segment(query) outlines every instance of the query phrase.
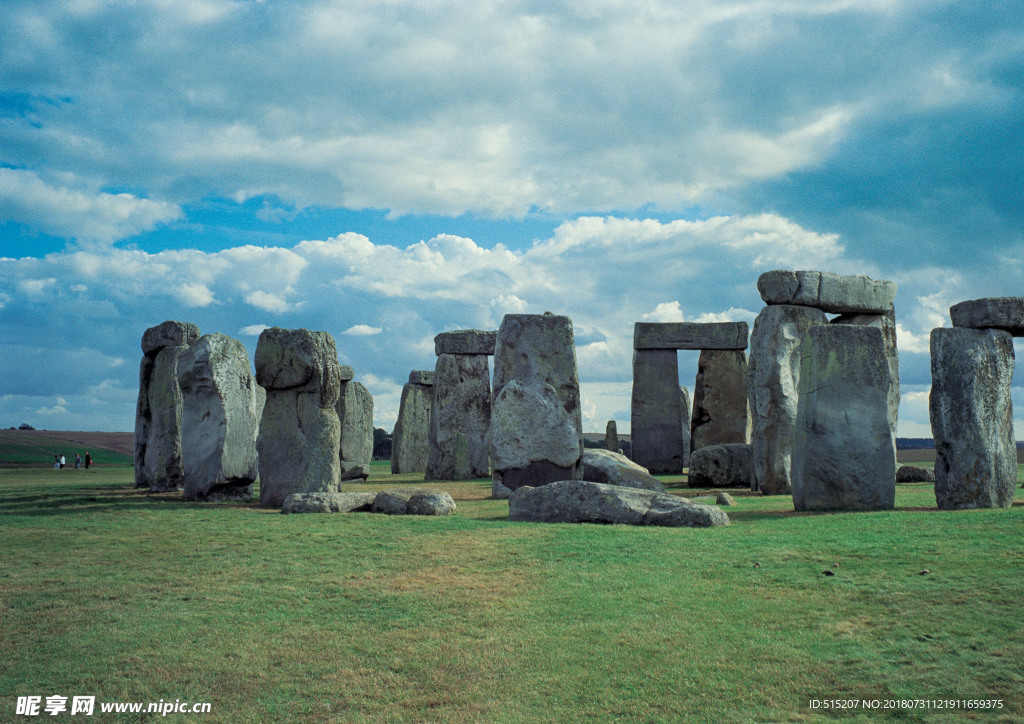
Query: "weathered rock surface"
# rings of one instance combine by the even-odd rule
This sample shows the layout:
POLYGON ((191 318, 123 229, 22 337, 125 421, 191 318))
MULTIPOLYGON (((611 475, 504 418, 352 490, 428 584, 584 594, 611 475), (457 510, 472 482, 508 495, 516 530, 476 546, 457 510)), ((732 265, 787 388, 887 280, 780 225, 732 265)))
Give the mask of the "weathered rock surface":
POLYGON ((255 446, 258 424, 256 413, 256 383, 250 369, 247 351, 241 342, 216 332, 200 338, 179 355, 177 367, 178 382, 182 395, 181 444, 185 479, 184 498, 204 500, 245 499, 252 497, 252 486, 258 475, 257 455, 255 446))
POLYGON ((751 446, 743 443, 704 446, 692 453, 688 476, 689 487, 749 487, 753 476, 752 467, 751 446))
POLYGON ((373 492, 353 492, 349 493, 333 492, 319 492, 303 494, 291 494, 284 501, 282 507, 282 513, 342 513, 364 511, 370 511, 373 502, 377 494, 373 492))
POLYGON ((633 379, 631 405, 631 459, 656 474, 679 474, 684 466, 684 428, 689 438, 689 420, 683 417, 683 398, 679 390, 677 352, 673 350, 636 350, 633 356, 633 379))
POLYGON ((404 490, 392 490, 379 492, 374 499, 371 508, 372 512, 393 515, 453 515, 456 509, 456 505, 449 493, 442 491, 404 490))
POLYGON ((933 328, 931 335, 931 358, 932 386, 930 396, 930 419, 936 449, 935 490, 938 508, 953 509, 1011 506, 1014 498, 1017 467, 1011 392, 1011 380, 1015 364, 1012 335, 1003 329, 933 328))
POLYGON ((490 439, 491 403, 490 377, 487 355, 468 355, 442 354, 437 359, 435 373, 429 435, 429 457, 425 475, 425 480, 461 480, 484 477, 489 474, 488 455, 490 439))
POLYGON ((934 473, 931 469, 916 466, 906 465, 901 465, 897 467, 896 476, 896 483, 930 482, 934 483, 936 479, 934 473))
POLYGON ((146 487, 155 493, 179 490, 184 486, 184 470, 181 448, 181 393, 177 377, 177 361, 182 352, 199 337, 197 325, 176 321, 167 321, 146 330, 142 338, 143 358, 140 367, 139 395, 137 400, 134 463, 136 487, 146 487))
POLYGON ((497 496, 526 485, 537 486, 558 480, 576 478, 582 450, 582 418, 572 322, 568 316, 541 314, 509 314, 504 317, 497 333, 495 356, 491 457, 493 492, 497 496))
POLYGON ((830 324, 847 324, 876 327, 882 331, 890 377, 887 401, 890 428, 894 446, 896 441, 900 395, 899 357, 897 347, 895 315, 894 310, 890 309, 885 315, 867 314, 847 314, 841 315, 831 320, 830 324))
POLYGON ((715 350, 703 350, 699 356, 691 422, 691 453, 706 445, 750 442, 751 421, 746 389, 746 353, 741 351, 715 350))
POLYGON ((604 440, 604 446, 606 450, 618 453, 620 450, 620 446, 617 431, 617 425, 615 420, 609 420, 606 425, 606 430, 604 440))
POLYGON ((691 447, 691 401, 689 389, 683 385, 679 387, 680 395, 681 431, 682 451, 682 462, 683 468, 688 468, 690 463, 691 447))
POLYGON ((339 483, 341 427, 335 406, 341 393, 341 383, 334 338, 326 332, 313 332, 305 329, 289 330, 274 327, 263 331, 260 335, 255 356, 257 382, 266 389, 267 395, 257 442, 261 483, 260 505, 279 507, 292 493, 338 492, 339 483))
POLYGON ((491 355, 495 354, 496 331, 485 331, 468 329, 442 333, 435 336, 435 353, 438 357, 443 354, 482 355, 491 355))
POLYGON ((768 304, 792 304, 815 307, 827 313, 886 313, 893 305, 897 288, 896 283, 888 280, 874 280, 861 275, 842 276, 826 272, 775 270, 766 272, 759 277, 757 286, 763 300, 768 304))
POLYGON ((993 297, 961 302, 950 307, 950 316, 954 327, 977 328, 992 328, 1005 330, 1015 337, 1024 336, 1024 297, 993 297))
POLYGON ((748 400, 752 419, 751 448, 753 479, 751 489, 766 495, 790 494, 792 482, 791 470, 798 402, 801 343, 808 330, 813 326, 827 324, 827 318, 820 309, 796 305, 768 305, 760 313, 753 324, 746 377, 748 400))
POLYGON ((882 332, 878 328, 847 325, 813 326, 804 338, 799 386, 799 402, 793 458, 793 497, 795 510, 873 510, 893 508, 895 495, 895 451, 890 430, 887 401, 890 379, 882 332))
POLYGON ((509 500, 509 520, 519 521, 563 523, 588 523, 704 527, 729 525, 729 520, 726 514, 717 507, 692 503, 683 498, 658 492, 577 480, 555 481, 537 488, 527 487, 519 489, 509 500))
POLYGON ((336 409, 341 426, 340 449, 340 481, 368 478, 373 452, 373 397, 369 390, 360 382, 350 381, 342 384, 342 392, 336 405, 336 409))
POLYGON ((403 387, 398 416, 393 430, 391 468, 392 474, 422 472, 426 470, 430 452, 429 437, 431 408, 432 404, 434 371, 429 371, 429 376, 422 371, 413 371, 410 375, 409 382, 403 387))
POLYGON ((198 326, 192 323, 169 320, 150 328, 144 332, 141 344, 144 355, 153 356, 163 348, 175 346, 188 346, 197 340, 200 336, 198 326))
POLYGON ((623 455, 608 450, 596 449, 585 449, 581 461, 581 478, 586 481, 650 490, 657 492, 666 492, 663 484, 643 467, 630 460, 623 455))
POLYGON ((663 349, 682 350, 743 350, 747 348, 748 325, 744 322, 702 323, 679 322, 669 323, 651 323, 639 322, 634 324, 634 350, 663 349))

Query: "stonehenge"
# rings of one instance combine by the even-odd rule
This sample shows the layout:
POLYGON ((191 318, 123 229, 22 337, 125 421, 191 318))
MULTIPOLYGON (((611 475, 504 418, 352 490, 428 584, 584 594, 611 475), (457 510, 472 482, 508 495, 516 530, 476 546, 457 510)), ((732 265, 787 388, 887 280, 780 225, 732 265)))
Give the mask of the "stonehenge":
POLYGON ((434 371, 412 371, 402 390, 398 415, 393 431, 392 442, 391 473, 395 474, 425 472, 430 455, 429 437, 434 378, 434 371))
POLYGON ((140 382, 136 413, 134 469, 136 487, 147 487, 153 492, 165 492, 183 489, 185 470, 182 461, 181 434, 182 397, 178 381, 177 366, 180 355, 200 337, 198 327, 194 324, 170 320, 144 331, 141 342, 143 357, 140 368, 140 382))
POLYGON ((352 372, 350 367, 342 366, 342 387, 336 407, 341 428, 339 452, 340 460, 339 480, 366 479, 369 474, 373 451, 373 397, 363 383, 351 380, 352 372))
POLYGON ((749 415, 745 383, 747 334, 747 324, 743 322, 711 323, 641 323, 634 324, 633 387, 631 405, 631 424, 632 458, 653 473, 671 474, 680 473, 693 450, 708 444, 749 442, 749 415), (684 415, 688 395, 679 388, 677 352, 681 349, 701 351, 690 425, 684 415))
POLYGON ((329 333, 286 329, 274 327, 261 331, 255 355, 256 378, 267 394, 257 441, 260 478, 260 505, 279 508, 288 496, 294 493, 335 492, 339 491, 341 427, 335 407, 341 394, 342 381, 334 339, 329 333))
POLYGON ((492 470, 492 493, 494 497, 506 497, 518 488, 525 486, 537 487, 556 481, 576 478, 583 449, 582 420, 573 328, 568 316, 545 314, 506 314, 497 333, 494 370, 494 396, 492 409, 490 458, 492 470))
POLYGON ((258 473, 256 446, 258 423, 256 415, 256 383, 250 371, 248 355, 241 342, 219 333, 202 336, 178 356, 177 377, 182 396, 181 419, 181 448, 184 476, 184 498, 201 500, 246 499, 252 497, 252 487, 258 473))
POLYGON ((603 443, 606 450, 617 453, 620 451, 620 447, 617 429, 617 425, 615 420, 609 420, 606 425, 606 429, 603 443))
POLYGON ((461 330, 439 334, 435 338, 436 361, 429 429, 429 453, 425 474, 425 480, 455 480, 486 477, 489 473, 488 457, 492 401, 488 357, 494 354, 496 331, 461 330))

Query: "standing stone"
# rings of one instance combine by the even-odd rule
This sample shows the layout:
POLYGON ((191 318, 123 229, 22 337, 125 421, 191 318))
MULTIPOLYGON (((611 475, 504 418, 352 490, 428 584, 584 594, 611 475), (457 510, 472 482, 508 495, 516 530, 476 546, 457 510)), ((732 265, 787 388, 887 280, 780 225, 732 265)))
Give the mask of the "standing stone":
POLYGON ((489 471, 488 459, 491 401, 488 356, 483 354, 469 355, 443 353, 438 356, 435 371, 429 433, 429 456, 425 474, 425 480, 461 480, 486 477, 489 471))
POLYGON ((679 390, 677 352, 673 349, 634 350, 633 361, 633 379, 631 409, 631 458, 654 474, 679 474, 684 466, 682 429, 689 424, 684 422, 682 407, 682 396, 679 390))
POLYGON ((745 380, 747 365, 746 352, 733 350, 702 350, 699 356, 691 422, 691 453, 706 445, 750 442, 751 422, 745 380))
POLYGON ((177 363, 179 355, 200 337, 196 324, 173 321, 166 322, 146 330, 142 338, 143 359, 140 368, 140 385, 137 405, 134 464, 136 487, 147 487, 154 492, 180 490, 184 484, 184 472, 181 448, 181 394, 177 376, 177 363))
POLYGON ((267 390, 267 395, 257 443, 261 483, 260 505, 278 508, 292 493, 337 492, 339 488, 340 423, 335 407, 341 393, 341 377, 334 338, 326 332, 314 332, 303 329, 291 330, 274 327, 264 330, 260 335, 255 356, 256 381, 267 390))
POLYGON ((747 372, 747 393, 752 419, 751 443, 752 463, 752 489, 766 495, 790 494, 792 484, 791 469, 797 412, 802 340, 811 327, 828 323, 825 314, 816 308, 793 305, 769 305, 762 310, 753 324, 747 372))
POLYGON ((371 393, 362 383, 355 381, 347 381, 342 384, 342 391, 336 406, 337 412, 341 426, 340 447, 340 481, 356 479, 366 479, 370 471, 370 465, 373 455, 373 398, 371 393))
POLYGON ((188 499, 211 500, 250 498, 258 470, 255 444, 258 424, 256 414, 256 384, 250 369, 248 355, 245 348, 240 342, 217 332, 202 337, 178 356, 177 375, 182 395, 181 445, 185 479, 184 497, 188 499))
POLYGON ((690 429, 691 415, 691 406, 690 393, 688 388, 684 386, 680 386, 680 414, 681 418, 680 423, 681 436, 682 464, 684 468, 688 468, 690 464, 691 450, 691 433, 690 429))
POLYGON ((895 452, 890 431, 887 400, 890 378, 882 331, 876 328, 840 324, 815 326, 808 331, 802 343, 798 409, 792 471, 792 489, 795 510, 876 510, 893 508, 895 496, 895 452))
POLYGON ((1012 336, 1001 329, 933 328, 930 339, 932 382, 930 397, 930 416, 936 451, 935 490, 938 508, 950 509, 1011 506, 1014 498, 1017 468, 1016 448, 1014 440, 1011 382, 1015 362, 1012 336))
POLYGON ((617 431, 617 425, 615 420, 609 420, 606 425, 606 431, 604 439, 604 448, 612 452, 619 453, 620 451, 619 441, 617 431))
POLYGON ((430 417, 433 391, 434 371, 413 371, 410 375, 409 381, 403 388, 398 416, 393 430, 391 468, 392 474, 424 472, 427 467, 430 449, 429 441, 430 417))
POLYGON ((492 415, 492 490, 495 497, 502 497, 522 486, 537 486, 560 480, 576 478, 582 451, 582 417, 572 321, 569 317, 546 313, 542 315, 512 314, 505 316, 498 331, 495 352, 494 386, 495 394, 492 415))
POLYGON ((749 487, 752 483, 751 446, 741 443, 704 446, 692 454, 688 477, 688 485, 695 488, 716 487, 749 487))

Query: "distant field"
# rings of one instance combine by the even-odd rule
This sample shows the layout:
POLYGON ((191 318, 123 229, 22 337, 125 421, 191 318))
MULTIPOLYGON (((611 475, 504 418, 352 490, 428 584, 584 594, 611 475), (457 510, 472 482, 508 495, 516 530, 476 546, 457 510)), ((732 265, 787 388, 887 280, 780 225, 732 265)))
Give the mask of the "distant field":
POLYGON ((82 455, 83 463, 86 451, 90 452, 94 465, 105 466, 116 466, 132 465, 134 453, 134 433, 42 431, 0 430, 0 467, 53 467, 55 455, 64 454, 68 468, 73 468, 75 454, 82 455))

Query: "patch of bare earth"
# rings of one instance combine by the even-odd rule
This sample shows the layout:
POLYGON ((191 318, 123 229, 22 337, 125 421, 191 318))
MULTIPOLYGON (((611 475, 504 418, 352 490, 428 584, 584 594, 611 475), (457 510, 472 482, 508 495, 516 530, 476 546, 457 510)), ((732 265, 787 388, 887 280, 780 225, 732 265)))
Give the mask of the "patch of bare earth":
POLYGON ((77 443, 87 448, 101 448, 123 453, 130 456, 134 456, 134 432, 65 431, 34 430, 30 434, 77 443))

